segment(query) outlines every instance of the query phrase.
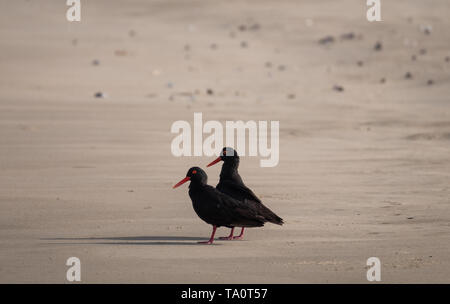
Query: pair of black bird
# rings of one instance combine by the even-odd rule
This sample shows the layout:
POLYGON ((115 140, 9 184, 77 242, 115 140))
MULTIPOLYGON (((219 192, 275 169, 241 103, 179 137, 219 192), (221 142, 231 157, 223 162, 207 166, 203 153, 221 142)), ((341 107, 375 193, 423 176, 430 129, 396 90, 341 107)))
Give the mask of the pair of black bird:
POLYGON ((201 219, 207 223, 213 225, 213 229, 210 240, 198 243, 208 244, 212 244, 217 227, 224 226, 232 229, 229 236, 219 238, 225 240, 242 239, 245 227, 261 227, 267 222, 282 225, 284 221, 268 208, 262 204, 261 200, 244 184, 238 172, 239 161, 239 157, 237 153, 234 149, 225 147, 218 158, 209 164, 208 167, 212 166, 220 161, 224 162, 221 170, 219 183, 216 188, 207 184, 207 175, 200 167, 193 167, 189 169, 185 178, 172 187, 175 188, 190 180, 189 195, 192 201, 194 210, 201 219), (243 227, 239 236, 233 236, 235 227, 243 227))

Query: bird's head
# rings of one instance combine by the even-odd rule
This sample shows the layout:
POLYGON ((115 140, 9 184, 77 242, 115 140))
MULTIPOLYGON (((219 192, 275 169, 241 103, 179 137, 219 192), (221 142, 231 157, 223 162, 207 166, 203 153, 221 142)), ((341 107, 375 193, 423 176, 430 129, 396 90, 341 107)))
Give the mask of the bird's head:
POLYGON ((207 175, 201 168, 197 167, 193 167, 188 170, 188 171, 185 178, 173 186, 173 188, 176 188, 188 181, 191 181, 191 184, 206 184, 207 182, 207 175))
POLYGON ((239 162, 239 156, 237 152, 232 148, 228 147, 224 147, 221 152, 221 153, 218 158, 213 161, 209 164, 206 166, 209 167, 221 161, 223 161, 226 163, 234 163, 239 162))

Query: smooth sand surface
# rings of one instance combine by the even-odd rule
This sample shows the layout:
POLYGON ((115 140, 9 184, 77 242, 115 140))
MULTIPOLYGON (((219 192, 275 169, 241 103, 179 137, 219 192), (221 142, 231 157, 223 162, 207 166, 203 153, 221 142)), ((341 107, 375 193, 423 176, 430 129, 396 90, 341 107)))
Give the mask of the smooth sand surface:
MULTIPOLYGON (((450 55, 450 10, 448 1, 382 1, 382 23, 367 22, 365 1, 82 1, 82 23, 67 22, 65 1, 27 1, 1 1, 0 18, 0 282, 65 283, 68 257, 81 258, 82 282, 189 283, 366 283, 366 259, 380 257, 382 283, 450 283, 450 63, 444 59, 450 55), (274 168, 260 168, 258 157, 242 157, 240 171, 247 185, 287 223, 281 227, 269 224, 262 228, 248 230, 243 241, 216 241, 212 247, 195 244, 209 237, 211 228, 196 216, 187 193, 187 185, 174 190, 171 186, 183 177, 190 166, 206 167, 213 157, 173 157, 170 151, 172 122, 179 120, 193 121, 193 112, 203 112, 203 120, 280 120, 280 163, 274 168), (317 42, 330 34, 336 41, 323 45, 317 42), (432 25, 431 34, 424 34, 420 25, 432 25), (354 39, 341 39, 341 34, 355 33, 354 39), (377 40, 383 44, 380 51, 373 50, 377 40), (95 92, 103 92, 107 98, 94 98, 95 92), (341 93, 332 89, 336 84, 345 88, 341 93)), ((210 184, 217 184, 220 166, 207 168, 210 184)), ((228 235, 228 229, 219 228, 218 236, 228 235)))

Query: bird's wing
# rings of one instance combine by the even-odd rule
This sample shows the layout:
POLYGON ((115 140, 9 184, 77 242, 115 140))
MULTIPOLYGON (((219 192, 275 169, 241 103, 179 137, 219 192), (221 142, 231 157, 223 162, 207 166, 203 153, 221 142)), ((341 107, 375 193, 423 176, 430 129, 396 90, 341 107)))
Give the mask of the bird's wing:
POLYGON ((263 226, 265 221, 264 217, 260 215, 257 209, 243 201, 236 200, 228 195, 216 190, 219 199, 221 204, 228 213, 231 221, 231 224, 237 226, 263 226))
POLYGON ((223 180, 225 181, 220 181, 218 185, 217 184, 217 189, 220 191, 230 195, 235 198, 239 197, 239 199, 243 200, 245 199, 254 201, 258 203, 262 203, 260 199, 254 194, 252 190, 247 187, 243 184, 234 182, 230 180, 223 180))
POLYGON ((205 191, 208 198, 207 208, 210 208, 210 216, 220 222, 224 222, 228 225, 243 227, 248 227, 263 226, 265 221, 264 217, 259 214, 258 210, 247 204, 242 201, 237 200, 218 190, 213 188, 210 188, 205 191))

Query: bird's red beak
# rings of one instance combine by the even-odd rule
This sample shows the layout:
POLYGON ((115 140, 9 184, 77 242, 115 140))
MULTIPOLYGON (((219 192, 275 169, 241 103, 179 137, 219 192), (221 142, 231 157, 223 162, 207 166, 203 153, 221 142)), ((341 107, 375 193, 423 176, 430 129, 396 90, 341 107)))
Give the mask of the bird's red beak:
POLYGON ((178 187, 186 182, 190 180, 190 177, 186 177, 173 186, 173 189, 178 187))
POLYGON ((209 167, 217 163, 222 160, 220 156, 218 158, 213 161, 209 164, 206 166, 209 167))

